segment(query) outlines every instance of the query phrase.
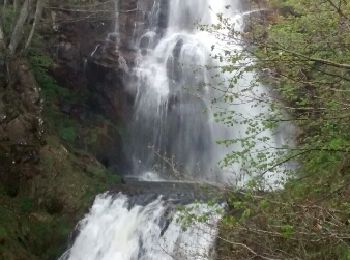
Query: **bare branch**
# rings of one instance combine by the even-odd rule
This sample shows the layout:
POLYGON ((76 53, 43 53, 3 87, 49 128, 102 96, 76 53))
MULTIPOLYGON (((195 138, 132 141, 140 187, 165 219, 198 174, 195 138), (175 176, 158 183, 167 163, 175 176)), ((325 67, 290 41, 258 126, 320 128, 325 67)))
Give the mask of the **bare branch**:
POLYGON ((271 258, 260 255, 257 253, 252 249, 246 245, 247 244, 231 241, 220 236, 218 236, 218 238, 225 242, 233 245, 240 246, 247 250, 248 251, 256 257, 260 257, 261 259, 270 260, 280 260, 282 259, 271 258))
POLYGON ((36 27, 39 22, 41 18, 42 10, 45 3, 45 0, 37 0, 37 2, 35 14, 34 20, 30 33, 26 42, 24 50, 26 51, 29 47, 35 31, 36 27))
POLYGON ((23 31, 24 27, 24 25, 28 17, 33 0, 25 0, 22 6, 20 14, 15 27, 11 36, 10 43, 8 48, 9 48, 10 55, 14 55, 20 43, 24 33, 23 31))
POLYGON ((341 8, 341 2, 340 2, 338 7, 332 0, 326 0, 338 13, 340 16, 348 20, 349 20, 349 17, 346 15, 345 14, 341 8))
POLYGON ((337 63, 333 61, 318 58, 314 58, 297 52, 287 49, 286 49, 283 47, 276 47, 279 49, 285 52, 308 60, 324 64, 325 65, 346 69, 350 69, 350 64, 341 63, 337 63))

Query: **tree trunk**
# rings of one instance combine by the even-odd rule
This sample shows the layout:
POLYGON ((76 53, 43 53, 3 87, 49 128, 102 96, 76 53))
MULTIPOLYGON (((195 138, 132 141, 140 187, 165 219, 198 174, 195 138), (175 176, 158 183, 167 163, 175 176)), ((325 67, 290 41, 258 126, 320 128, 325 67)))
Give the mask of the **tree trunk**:
POLYGON ((31 5, 33 1, 34 0, 25 0, 22 6, 21 11, 19 16, 15 27, 12 33, 9 46, 9 51, 10 55, 14 55, 22 39, 24 32, 23 33, 25 23, 28 17, 30 10, 31 5))
POLYGON ((34 20, 30 33, 26 42, 25 49, 26 51, 29 47, 31 42, 37 25, 40 21, 43 7, 45 2, 45 0, 37 0, 35 15, 34 20))
MULTIPOLYGON (((6 14, 5 16, 6 12, 7 0, 4 0, 1 12, 0 23, 2 23, 4 24, 6 19, 6 14)), ((0 25, 1 27, 1 24, 0 25)))
POLYGON ((2 29, 2 25, 0 21, 0 52, 4 51, 6 48, 6 42, 4 30, 2 29))
POLYGON ((19 6, 19 0, 13 0, 13 7, 14 11, 17 11, 19 6))
POLYGON ((5 36, 1 26, 1 23, 0 25, 0 53, 5 50, 6 46, 5 41, 5 36))

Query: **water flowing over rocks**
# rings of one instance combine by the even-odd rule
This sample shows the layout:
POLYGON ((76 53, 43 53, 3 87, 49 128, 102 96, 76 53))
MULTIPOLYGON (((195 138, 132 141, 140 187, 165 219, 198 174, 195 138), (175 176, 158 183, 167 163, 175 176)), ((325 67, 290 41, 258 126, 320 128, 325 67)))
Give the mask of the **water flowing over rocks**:
MULTIPOLYGON (((219 64, 212 56, 212 46, 227 44, 207 32, 198 30, 197 24, 214 24, 218 22, 217 13, 222 13, 232 18, 237 25, 235 30, 244 31, 244 17, 241 2, 233 0, 160 0, 133 1, 119 0, 116 7, 116 28, 105 40, 98 42, 86 61, 85 68, 89 87, 96 95, 93 101, 97 108, 112 117, 123 118, 128 130, 123 140, 125 154, 128 159, 128 173, 124 177, 125 184, 119 185, 110 193, 98 196, 90 211, 77 227, 77 236, 60 260, 185 259, 212 259, 218 222, 221 218, 223 206, 218 202, 213 206, 204 203, 221 189, 210 186, 209 192, 201 187, 201 183, 220 185, 229 184, 244 185, 250 178, 244 175, 243 165, 234 165, 222 170, 217 164, 229 150, 215 143, 221 139, 232 139, 243 136, 249 126, 243 124, 230 127, 217 123, 212 115, 219 109, 211 104, 212 99, 217 99, 219 92, 210 86, 218 86, 229 77, 224 74, 218 79, 213 76, 219 72, 206 69, 219 64), (190 216, 206 216, 203 221, 193 219, 187 230, 182 228, 178 220, 182 214, 175 205, 184 205, 190 216)), ((249 118, 268 111, 256 101, 242 97, 242 103, 234 108, 249 118)), ((251 83, 255 75, 249 72, 237 82, 234 91, 238 92, 251 83)), ((278 146, 284 139, 267 130, 265 134, 270 138, 271 146, 278 146)), ((267 89, 262 85, 254 95, 267 95, 267 89)), ((225 102, 221 100, 215 104, 227 108, 225 102)), ((241 51, 237 42, 231 47, 237 51, 241 51)), ((261 149, 258 143, 253 149, 261 149)))
MULTIPOLYGON (((207 259, 213 256, 212 245, 214 241, 216 233, 215 229, 210 228, 217 222, 220 217, 219 215, 212 215, 206 223, 198 223, 195 225, 189 225, 184 231, 177 220, 181 218, 181 213, 174 213, 164 201, 159 197, 144 207, 136 205, 130 207, 129 200, 126 196, 120 194, 115 196, 105 194, 97 197, 94 205, 84 221, 79 224, 80 232, 72 248, 63 255, 59 260, 82 259, 86 260, 131 259, 207 259)), ((194 214, 204 214, 211 210, 209 206, 204 205, 187 205, 188 210, 194 214)))

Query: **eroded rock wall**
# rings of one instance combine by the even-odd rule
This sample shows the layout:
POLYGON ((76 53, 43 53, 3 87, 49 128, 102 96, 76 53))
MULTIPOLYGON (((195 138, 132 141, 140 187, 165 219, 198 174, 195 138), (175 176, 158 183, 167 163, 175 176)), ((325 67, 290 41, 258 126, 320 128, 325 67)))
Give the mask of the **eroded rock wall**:
MULTIPOLYGON (((168 8, 168 0, 121 0, 117 1, 107 1, 96 9, 111 10, 89 18, 90 12, 83 13, 61 7, 51 15, 57 21, 65 20, 68 22, 54 24, 56 38, 50 45, 50 52, 56 64, 51 68, 51 73, 61 86, 81 91, 88 91, 90 95, 88 102, 83 106, 79 104, 59 104, 66 114, 83 118, 92 113, 103 115, 116 124, 124 126, 132 117, 135 93, 130 91, 129 85, 132 84, 132 69, 135 65, 138 57, 141 37, 152 24, 158 28, 157 33, 160 38, 167 26, 168 8), (156 22, 151 20, 151 14, 156 9, 158 10, 156 22), (159 8, 154 8, 155 4, 159 8)), ((108 135, 98 138, 103 147, 95 144, 93 150, 98 159, 107 166, 117 166, 122 169, 127 163, 123 156, 122 137, 113 131, 107 131, 108 135)))
POLYGON ((42 140, 43 128, 42 130, 41 107, 41 102, 39 94, 39 88, 28 64, 25 60, 17 59, 10 63, 8 67, 9 75, 8 82, 4 88, 0 91, 0 176, 0 182, 4 183, 5 189, 10 196, 16 196, 19 192, 21 184, 26 180, 32 178, 38 174, 39 151, 42 140))
POLYGON ((116 167, 120 169, 123 162, 122 143, 120 134, 113 125, 122 126, 128 115, 128 97, 123 87, 127 76, 127 66, 124 59, 118 50, 118 42, 115 35, 116 7, 114 1, 106 1, 94 6, 91 10, 87 7, 86 12, 78 12, 61 6, 50 15, 55 18, 54 29, 55 37, 51 40, 49 52, 54 61, 54 65, 50 69, 52 75, 57 81, 59 85, 76 92, 87 93, 88 97, 84 102, 70 102, 61 99, 59 106, 61 111, 71 117, 83 122, 90 120, 92 124, 97 125, 93 134, 95 140, 91 142, 91 135, 83 136, 88 131, 83 131, 78 145, 83 149, 87 149, 95 155, 99 161, 107 167, 116 167), (108 119, 112 123, 106 123, 102 120, 96 121, 96 116, 108 119), (97 13, 91 16, 93 10, 97 13), (63 23, 58 21, 68 21, 63 23))

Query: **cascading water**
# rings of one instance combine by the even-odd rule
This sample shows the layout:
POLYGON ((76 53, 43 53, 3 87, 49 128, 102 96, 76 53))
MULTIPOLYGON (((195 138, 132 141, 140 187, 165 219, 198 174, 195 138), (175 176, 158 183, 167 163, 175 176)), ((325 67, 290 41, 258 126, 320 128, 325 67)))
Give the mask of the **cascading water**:
MULTIPOLYGON (((134 77, 129 83, 129 88, 137 93, 135 104, 134 119, 130 125, 129 155, 133 159, 135 176, 147 181, 172 180, 180 178, 201 181, 243 183, 246 179, 238 179, 242 165, 233 165, 230 169, 222 170, 216 164, 229 149, 217 145, 216 140, 243 137, 247 129, 244 125, 229 127, 216 123, 213 114, 223 109, 233 109, 248 118, 253 118, 268 111, 251 96, 266 96, 267 90, 262 86, 255 91, 244 92, 254 77, 254 73, 248 73, 237 81, 231 92, 243 93, 238 104, 228 108, 224 102, 212 105, 212 100, 221 95, 220 84, 227 79, 225 73, 218 78, 215 72, 206 68, 218 65, 213 57, 212 46, 218 49, 227 42, 220 41, 209 33, 197 29, 197 24, 212 24, 217 22, 216 13, 221 13, 234 19, 237 24, 237 31, 242 27, 242 15, 238 15, 238 0, 154 0, 152 9, 144 15, 147 19, 145 31, 135 30, 132 43, 139 53, 138 61, 133 71, 134 77), (168 18, 166 27, 164 17, 166 13, 168 18)), ((79 234, 69 250, 59 260, 117 260, 140 259, 148 260, 165 259, 209 259, 213 257, 212 252, 216 234, 216 225, 220 218, 218 211, 221 206, 210 207, 204 204, 197 204, 194 209, 190 209, 193 205, 186 206, 191 213, 206 215, 205 222, 195 221, 184 231, 178 221, 181 217, 181 213, 177 212, 171 200, 160 197, 150 202, 139 205, 133 203, 132 199, 120 194, 115 196, 105 194, 97 197, 90 212, 78 226, 79 234)), ((278 146, 286 140, 268 131, 270 146, 278 146)), ((232 49, 237 51, 241 48, 233 42, 232 49)), ((140 1, 138 9, 142 9, 146 2, 140 1)), ((264 144, 257 144, 257 149, 264 148, 264 144)))
POLYGON ((212 248, 215 240, 216 234, 215 226, 221 215, 215 212, 221 207, 210 207, 204 204, 189 205, 185 207, 193 214, 209 215, 206 221, 194 223, 184 227, 178 222, 183 214, 175 212, 172 205, 165 201, 160 197, 152 202, 145 206, 131 205, 128 197, 120 194, 114 197, 110 195, 104 194, 97 197, 93 206, 86 218, 79 225, 80 233, 73 245, 59 260, 130 260, 139 259, 143 260, 202 259, 208 259, 213 255, 212 248))
MULTIPOLYGON (((228 129, 221 128, 214 123, 210 106, 210 101, 213 96, 212 90, 207 86, 213 82, 211 72, 205 68, 212 65, 210 48, 214 38, 207 33, 196 30, 198 23, 209 24, 214 22, 215 14, 208 8, 212 3, 217 11, 232 1, 205 1, 201 0, 185 1, 178 0, 169 2, 168 26, 164 36, 160 37, 154 22, 140 38, 140 61, 134 72, 137 79, 131 87, 137 87, 137 95, 135 107, 135 118, 130 127, 131 136, 130 153, 134 160, 136 175, 153 171, 165 178, 173 179, 174 169, 183 177, 190 179, 202 179, 216 181, 219 173, 217 163, 222 153, 214 142, 219 137, 229 137, 228 129)), ((150 20, 156 20, 160 1, 156 1, 151 14, 157 15, 150 20)))
MULTIPOLYGON (((240 46, 231 39, 229 47, 227 41, 219 39, 207 31, 198 30, 198 24, 216 24, 218 20, 217 14, 222 12, 224 16, 231 17, 235 25, 235 30, 242 30, 243 22, 243 14, 238 12, 239 1, 231 0, 193 0, 189 1, 173 0, 169 2, 168 26, 166 32, 159 33, 157 19, 162 0, 154 1, 150 25, 138 39, 139 57, 139 62, 134 71, 136 81, 131 82, 130 88, 136 88, 135 117, 129 127, 130 131, 129 155, 133 160, 135 176, 152 173, 162 179, 182 179, 213 182, 243 184, 248 178, 244 175, 247 165, 235 164, 224 170, 218 168, 218 163, 231 150, 216 144, 216 140, 243 139, 248 128, 248 123, 238 124, 228 127, 215 121, 213 114, 223 111, 234 110, 245 119, 253 119, 263 113, 267 113, 267 109, 259 102, 259 98, 268 96, 268 92, 264 86, 247 91, 255 76, 253 73, 241 70, 243 75, 231 90, 236 93, 242 93, 238 100, 239 104, 228 106, 222 97, 225 92, 230 75, 208 68, 226 64, 220 64, 212 57, 220 54, 220 47, 240 52, 240 46), (213 100, 217 100, 215 106, 211 105, 213 100), (217 77, 217 72, 222 75, 217 77)), ((276 147, 282 144, 272 131, 267 130, 259 136, 267 136, 269 147, 276 147)), ((252 150, 263 149, 262 144, 257 144, 252 150)), ((239 152, 240 147, 234 147, 239 152)))

